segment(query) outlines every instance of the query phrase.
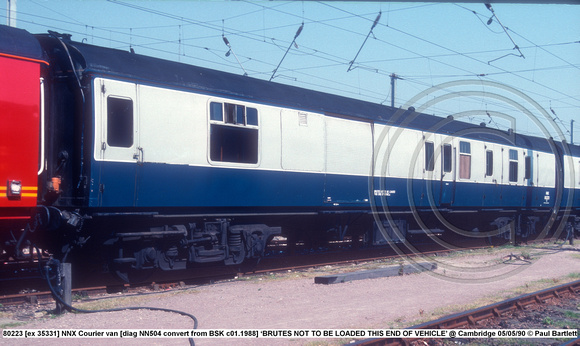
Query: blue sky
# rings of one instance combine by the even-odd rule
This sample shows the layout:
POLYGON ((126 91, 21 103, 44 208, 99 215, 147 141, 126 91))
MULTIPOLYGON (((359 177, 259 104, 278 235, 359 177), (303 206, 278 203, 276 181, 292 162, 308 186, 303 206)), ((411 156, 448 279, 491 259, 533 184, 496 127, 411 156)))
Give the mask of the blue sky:
MULTIPOLYGON (((51 30, 72 34, 73 39, 103 46, 127 50, 131 47, 138 53, 240 74, 247 72, 249 76, 385 104, 391 104, 390 74, 397 74, 395 106, 409 106, 408 101, 428 88, 444 83, 468 80, 468 86, 444 89, 424 96, 418 102, 438 101, 424 111, 445 117, 450 114, 470 114, 461 119, 504 129, 514 123, 503 119, 504 116, 517 118, 517 132, 546 135, 529 117, 536 117, 552 136, 569 140, 571 132, 570 121, 574 118, 574 143, 580 143, 580 5, 548 5, 492 4, 496 15, 491 24, 486 24, 493 13, 481 4, 368 2, 246 1, 20 0, 17 4, 17 26, 33 33, 41 33, 51 30), (502 99, 508 98, 530 110, 530 114, 522 116, 522 109, 502 99), (222 36, 227 38, 243 69, 224 43, 222 36), (440 95, 454 93, 460 96, 439 102, 440 95), (303 22, 304 26, 294 45, 289 46, 303 22), (524 99, 510 88, 529 96, 530 100, 524 99), (370 29, 380 12, 380 18, 369 36, 370 29), (498 87, 480 81, 496 83, 509 88, 498 87), (279 63, 279 69, 272 79, 272 73, 279 63), (472 91, 466 97, 463 91, 472 91)), ((0 22, 6 23, 6 0, 0 4, 0 22)))

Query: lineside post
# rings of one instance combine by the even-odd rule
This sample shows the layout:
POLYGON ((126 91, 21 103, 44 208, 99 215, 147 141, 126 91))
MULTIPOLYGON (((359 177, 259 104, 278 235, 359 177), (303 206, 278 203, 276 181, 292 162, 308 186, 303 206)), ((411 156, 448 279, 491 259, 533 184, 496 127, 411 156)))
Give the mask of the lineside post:
MULTIPOLYGON (((72 278, 71 263, 59 263, 59 280, 60 284, 59 291, 61 298, 67 306, 72 305, 72 278)), ((56 305, 55 314, 62 314, 67 311, 66 306, 56 300, 56 305)))
POLYGON ((399 77, 394 73, 393 72, 390 76, 391 80, 391 107, 393 107, 394 109, 395 103, 395 80, 399 77))

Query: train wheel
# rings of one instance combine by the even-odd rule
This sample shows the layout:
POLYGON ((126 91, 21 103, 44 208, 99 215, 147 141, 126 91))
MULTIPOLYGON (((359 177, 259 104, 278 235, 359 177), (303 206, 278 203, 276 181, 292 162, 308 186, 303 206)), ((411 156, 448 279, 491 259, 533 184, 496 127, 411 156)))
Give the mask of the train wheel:
POLYGON ((126 283, 130 283, 132 284, 145 282, 155 273, 156 269, 137 269, 133 268, 131 264, 127 263, 113 263, 113 272, 117 278, 126 283))
POLYGON ((239 268, 239 272, 244 273, 251 273, 255 271, 257 266, 261 259, 262 258, 247 258, 240 264, 239 268))

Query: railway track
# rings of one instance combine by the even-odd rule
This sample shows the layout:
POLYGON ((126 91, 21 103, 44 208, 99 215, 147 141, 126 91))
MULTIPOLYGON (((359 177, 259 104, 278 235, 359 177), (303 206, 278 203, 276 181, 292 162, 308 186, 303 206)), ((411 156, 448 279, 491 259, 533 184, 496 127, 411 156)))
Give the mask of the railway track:
MULTIPOLYGON (((195 277, 175 279, 168 277, 162 277, 154 282, 149 282, 138 284, 116 284, 81 287, 72 289, 72 295, 76 297, 85 297, 96 296, 108 293, 122 293, 153 292, 161 290, 203 284, 223 280, 233 279, 237 276, 244 276, 259 275, 267 273, 307 270, 313 268, 324 266, 333 266, 353 264, 383 260, 395 259, 401 256, 385 248, 375 248, 362 251, 338 252, 322 253, 302 256, 280 257, 268 258, 257 264, 254 268, 243 271, 222 267, 215 269, 201 271, 195 277)), ((1 295, 0 302, 3 306, 9 306, 26 304, 51 303, 53 300, 51 292, 47 290, 47 284, 41 282, 40 275, 37 273, 35 289, 25 292, 1 295)), ((435 256, 447 254, 458 250, 441 249, 422 252, 421 256, 435 256)), ((458 251, 464 251, 485 248, 480 246, 464 248, 458 251)))
MULTIPOLYGON (((485 306, 464 312, 448 316, 432 321, 409 327, 409 329, 453 329, 457 328, 468 329, 472 328, 483 329, 489 328, 493 329, 500 328, 507 325, 506 320, 510 318, 515 318, 521 321, 526 313, 526 311, 531 311, 533 307, 553 305, 557 304, 563 300, 574 300, 573 306, 577 306, 580 302, 580 279, 573 282, 557 286, 485 306)), ((436 339, 414 339, 392 338, 382 338, 378 339, 368 339, 353 343, 353 345, 366 346, 433 345, 436 344, 436 339)), ((567 344, 568 345, 580 345, 580 338, 567 344)), ((544 321, 551 318, 549 314, 543 313, 544 321)), ((468 344, 470 340, 460 340, 461 344, 468 344)), ((449 344, 453 343, 458 340, 452 340, 449 344)))
MULTIPOLYGON (((195 281, 188 280, 176 282, 177 281, 155 282, 133 285, 126 284, 120 285, 98 286, 78 288, 72 289, 72 296, 76 299, 80 299, 84 300, 104 296, 116 294, 142 294, 155 293, 172 289, 180 289, 190 287, 193 285, 197 285, 203 282, 212 282, 220 279, 223 280, 234 278, 233 274, 232 276, 215 276, 204 278, 196 278, 195 281)), ((34 292, 27 292, 0 296, 0 306, 8 307, 29 304, 35 305, 38 304, 54 304, 54 299, 51 291, 36 291, 34 292)))
MULTIPOLYGON (((141 287, 142 292, 134 292, 140 288, 135 286, 121 285, 121 289, 126 289, 129 294, 133 293, 136 295, 145 295, 153 293, 155 288, 160 290, 171 289, 179 289, 184 286, 178 283, 171 283, 158 283, 154 285, 149 284, 141 287)), ((551 301, 555 299, 565 299, 571 292, 570 288, 569 290, 558 291, 554 294, 549 294, 537 295, 532 294, 527 296, 531 297, 531 301, 551 301), (562 298, 557 298, 559 296, 562 298)), ((471 327, 479 329, 487 328, 500 329, 503 327, 495 327, 491 326, 487 319, 479 319, 479 315, 471 319, 467 318, 467 323, 476 323, 471 327)), ((501 306, 496 308, 496 314, 500 314, 502 319, 506 318, 506 315, 514 314, 514 312, 529 310, 529 308, 523 310, 521 309, 509 309, 501 306)), ((88 299, 83 299, 83 302, 94 300, 104 299, 108 300, 112 297, 118 297, 118 295, 106 295, 101 297, 97 296, 99 292, 95 292, 87 294, 92 298, 88 299)), ((18 308, 17 312, 23 311, 27 312, 31 308, 26 306, 18 308)), ((262 274, 272 272, 272 270, 261 271, 255 270, 256 274, 262 274)), ((452 323, 457 324, 457 327, 464 328, 469 328, 462 325, 457 320, 452 323)), ((529 306, 529 302, 522 302, 518 304, 525 308, 529 306)), ((76 290, 74 294, 83 296, 86 294, 77 290, 76 290)), ((578 286, 572 287, 572 291, 578 294, 578 286)), ((417 340, 417 345, 423 345, 425 344, 423 340, 417 340)), ((100 287, 102 293, 108 291, 107 287, 100 287)), ((439 343, 434 343, 429 340, 427 340, 430 345, 442 345, 439 343)), ((451 325, 442 325, 442 328, 449 328, 454 327, 451 325)), ((294 270, 300 270, 301 268, 294 266, 294 270)), ((288 270, 284 268, 277 268, 281 271, 288 270)), ((326 265, 331 263, 325 261, 325 264, 318 264, 321 265, 326 265)), ((501 249, 502 254, 506 252, 505 249, 501 249)), ((156 299, 156 295, 152 295, 152 299, 156 299)), ((186 288, 191 289, 191 286, 185 286, 186 288)), ((426 326, 423 328, 434 328, 432 327, 426 326)), ((353 263, 351 259, 348 263, 353 263)), ((41 308, 46 310, 46 306, 41 308)), ((514 306, 518 307, 517 302, 514 306)), ((548 304, 539 304, 543 306, 548 304)), ((515 328, 507 326, 506 328, 515 328)), ((247 273, 243 275, 251 275, 247 273)), ((491 314, 495 313, 492 310, 491 314)), ((509 249, 508 252, 513 250, 509 249)))
MULTIPOLYGON (((265 259, 253 267, 244 269, 227 267, 209 268, 199 269, 194 277, 180 277, 176 279, 171 272, 160 272, 154 281, 148 281, 137 284, 121 284, 117 281, 110 280, 103 284, 93 284, 100 281, 99 277, 87 281, 88 284, 72 289, 72 297, 88 297, 97 296, 108 293, 134 293, 155 292, 161 290, 211 283, 216 281, 233 279, 237 276, 247 276, 281 272, 307 270, 313 268, 325 266, 336 266, 384 260, 391 260, 400 258, 399 254, 387 247, 376 248, 346 251, 314 253, 309 255, 272 257, 265 259)), ((0 303, 4 306, 10 306, 26 304, 49 303, 53 302, 52 295, 38 273, 38 268, 36 263, 36 277, 30 277, 34 280, 34 287, 20 292, 0 295, 0 303)), ((471 246, 459 249, 428 249, 419 253, 405 255, 410 257, 423 256, 444 256, 454 252, 489 248, 489 246, 471 246)))

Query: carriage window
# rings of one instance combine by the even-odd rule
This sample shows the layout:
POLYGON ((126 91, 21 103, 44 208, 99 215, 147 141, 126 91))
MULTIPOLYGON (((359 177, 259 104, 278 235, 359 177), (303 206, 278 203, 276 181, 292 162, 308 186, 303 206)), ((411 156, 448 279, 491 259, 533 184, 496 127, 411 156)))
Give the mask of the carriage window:
POLYGON ((434 169, 434 143, 432 142, 425 142, 425 170, 428 171, 433 171, 434 169))
POLYGON ((236 104, 212 102, 210 105, 210 157, 211 161, 254 164, 258 162, 258 139, 259 131, 257 127, 258 123, 258 114, 257 109, 236 104))
POLYGON ((258 114, 257 109, 253 108, 247 108, 246 111, 246 123, 247 125, 258 126, 258 114))
POLYGON ((236 105, 235 108, 235 124, 245 125, 245 108, 244 106, 236 105))
POLYGON ((241 163, 254 164, 258 162, 258 129, 230 126, 225 125, 211 124, 210 131, 210 151, 210 157, 212 161, 230 162, 241 163))
POLYGON ((210 105, 210 119, 212 120, 219 121, 223 121, 223 113, 222 104, 220 103, 212 102, 210 105))
POLYGON ((460 179, 470 179, 471 167, 471 154, 470 143, 461 141, 460 144, 460 150, 459 175, 460 179))
POLYGON ((244 116, 244 113, 243 106, 239 106, 234 104, 225 103, 224 106, 225 119, 224 120, 225 123, 234 124, 239 124, 243 125, 244 124, 243 120, 244 116))
POLYGON ((130 99, 113 97, 109 96, 107 99, 107 143, 109 146, 130 148, 133 144, 133 101, 130 99))
POLYGON ((531 177, 531 156, 526 156, 525 159, 525 174, 524 178, 526 179, 530 179, 531 177))
POLYGON ((492 176, 493 174, 493 151, 489 150, 487 150, 486 153, 486 170, 485 175, 488 176, 492 176))
POLYGON ((452 168, 452 146, 449 144, 444 144, 443 147, 443 172, 447 172, 445 173, 451 172, 452 168))
POLYGON ((509 181, 512 182, 517 182, 518 172, 518 155, 517 150, 510 149, 509 152, 509 181))
POLYGON ((460 153, 465 154, 471 154, 470 142, 468 142, 460 141, 460 153))

